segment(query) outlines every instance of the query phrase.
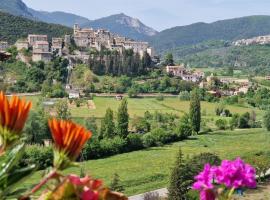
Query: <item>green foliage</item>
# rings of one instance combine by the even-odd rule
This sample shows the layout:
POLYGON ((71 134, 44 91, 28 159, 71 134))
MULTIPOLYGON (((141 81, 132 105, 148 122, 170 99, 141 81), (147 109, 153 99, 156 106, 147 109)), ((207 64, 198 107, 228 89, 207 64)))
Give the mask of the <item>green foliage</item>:
POLYGON ((124 188, 122 184, 121 185, 121 181, 119 176, 116 172, 113 176, 110 186, 111 191, 121 192, 122 193, 124 192, 124 188))
POLYGON ((268 110, 265 114, 263 120, 264 125, 269 132, 270 130, 270 111, 268 110))
POLYGON ((127 99, 123 99, 118 109, 117 118, 117 134, 121 137, 126 138, 128 134, 129 121, 129 117, 127 105, 128 104, 127 99))
POLYGON ((130 151, 139 150, 144 148, 142 139, 142 135, 138 134, 134 134, 130 133, 127 137, 127 140, 128 148, 130 151))
POLYGON ((172 53, 168 53, 167 55, 166 53, 164 64, 167 66, 173 66, 174 64, 173 54, 172 53))
POLYGON ((171 200, 186 200, 187 198, 187 194, 190 186, 192 182, 190 179, 189 166, 186 165, 185 162, 183 154, 180 148, 179 151, 177 155, 175 163, 171 172, 168 190, 168 199, 171 200))
POLYGON ((84 124, 87 130, 89 130, 94 134, 92 135, 96 135, 98 130, 98 128, 96 122, 96 118, 94 117, 88 117, 90 118, 86 118, 84 122, 84 124))
POLYGON ((53 151, 51 147, 47 147, 40 145, 27 145, 27 147, 23 156, 22 160, 20 164, 22 166, 26 166, 30 164, 36 164, 39 170, 45 169, 53 165, 53 151))
POLYGON ((27 137, 27 142, 29 143, 33 143, 42 144, 44 139, 49 139, 51 138, 50 133, 48 127, 48 118, 49 118, 45 113, 44 111, 31 111, 25 126, 24 131, 26 133, 27 137))
POLYGON ((190 115, 186 114, 182 117, 181 117, 179 125, 177 129, 177 133, 180 140, 185 139, 192 135, 192 128, 190 122, 189 116, 190 115))
POLYGON ((57 118, 63 120, 69 120, 71 118, 71 114, 68 106, 68 102, 65 100, 61 100, 57 102, 55 106, 57 114, 57 118))
POLYGON ((201 115, 201 111, 200 96, 199 91, 196 87, 192 92, 191 94, 190 107, 190 117, 192 130, 197 133, 200 131, 201 115))
POLYGON ((121 55, 118 51, 111 51, 107 49, 103 49, 100 51, 91 52, 89 64, 90 68, 95 74, 102 75, 124 75, 133 76, 146 74, 148 69, 152 67, 151 65, 152 63, 151 58, 148 54, 147 52, 144 52, 142 59, 138 53, 134 53, 132 49, 126 50, 125 49, 121 55))
POLYGON ((112 138, 116 135, 115 128, 113 113, 113 112, 109 107, 106 111, 106 113, 104 119, 102 119, 101 123, 101 127, 99 137, 100 139, 107 138, 112 138))
POLYGON ((268 154, 263 153, 259 153, 257 154, 253 154, 244 158, 245 161, 254 167, 255 167, 256 171, 256 173, 259 177, 259 180, 262 181, 262 180, 266 175, 266 174, 270 167, 270 159, 268 154))
MULTIPOLYGON (((175 47, 180 47, 194 45, 194 53, 198 48, 199 50, 207 48, 212 45, 220 45, 216 41, 223 40, 223 46, 227 45, 224 41, 233 41, 239 39, 246 38, 250 38, 255 36, 268 35, 270 25, 269 20, 269 16, 252 16, 248 17, 245 17, 226 20, 218 21, 210 24, 204 23, 199 23, 193 24, 186 26, 182 26, 176 27, 162 31, 150 38, 150 42, 154 45, 155 49, 161 53, 169 51, 173 52, 175 47), (214 41, 214 44, 205 45, 201 47, 197 45, 203 42, 210 42, 214 41), (200 33, 199 35, 196 33, 200 33)), ((180 54, 178 50, 179 57, 181 57, 185 54, 180 54)))
POLYGON ((10 43, 15 43, 18 39, 22 38, 26 38, 28 34, 47 34, 49 38, 49 39, 53 37, 60 37, 65 35, 66 34, 70 34, 72 33, 72 29, 64 26, 53 24, 49 24, 41 22, 31 20, 21 17, 19 17, 5 13, 1 12, 0 15, 0 40, 7 41, 10 43), (15 29, 13 28, 16 27, 15 29))
POLYGON ((183 101, 189 101, 190 99, 190 93, 187 91, 181 91, 179 94, 179 99, 183 101))
POLYGON ((228 123, 226 119, 219 119, 217 120, 216 120, 215 124, 219 130, 226 130, 228 126, 227 127, 228 123))
POLYGON ((14 146, 14 148, 6 153, 6 154, 1 156, 0 161, 0 199, 10 199, 11 195, 17 192, 16 191, 15 188, 19 186, 19 187, 23 188, 20 183, 22 180, 29 176, 34 172, 36 168, 35 165, 27 165, 27 167, 24 167, 18 168, 19 161, 20 161, 23 155, 25 148, 25 144, 19 144, 16 146, 14 146))

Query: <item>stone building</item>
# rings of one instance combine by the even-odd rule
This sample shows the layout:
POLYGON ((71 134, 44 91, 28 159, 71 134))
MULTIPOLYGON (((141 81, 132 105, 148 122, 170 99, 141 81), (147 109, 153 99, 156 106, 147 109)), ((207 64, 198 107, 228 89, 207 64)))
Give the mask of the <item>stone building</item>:
POLYGON ((180 66, 167 66, 166 68, 166 72, 169 74, 173 74, 171 75, 182 77, 186 72, 186 68, 182 65, 178 65, 180 66))
POLYGON ((49 52, 49 43, 46 41, 36 41, 33 45, 33 52, 49 52))
POLYGON ((62 56, 63 40, 62 38, 52 38, 52 42, 51 51, 53 53, 57 53, 58 56, 62 56))
POLYGON ((28 37, 28 42, 31 47, 36 43, 34 42, 41 41, 48 41, 48 39, 47 35, 41 35, 29 34, 28 37))
POLYGON ((15 44, 15 45, 17 49, 17 50, 21 51, 20 50, 24 49, 28 49, 29 48, 29 44, 27 40, 18 40, 15 44))
POLYGON ((0 41, 0 51, 4 51, 9 47, 8 42, 4 41, 0 41))

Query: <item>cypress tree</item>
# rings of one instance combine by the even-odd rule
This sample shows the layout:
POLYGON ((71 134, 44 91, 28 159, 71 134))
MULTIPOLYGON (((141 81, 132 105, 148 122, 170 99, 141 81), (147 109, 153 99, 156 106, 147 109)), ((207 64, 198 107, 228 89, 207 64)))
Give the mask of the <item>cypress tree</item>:
POLYGON ((115 136, 115 127, 113 115, 113 112, 109 107, 106 111, 105 117, 104 118, 101 122, 101 126, 99 138, 101 139, 106 138, 111 138, 115 136))
POLYGON ((192 129, 194 132, 198 133, 200 131, 201 115, 201 111, 200 96, 199 91, 196 87, 191 93, 190 108, 190 118, 192 129))
POLYGON ((168 189, 168 199, 171 200, 188 200, 188 196, 187 194, 190 186, 192 182, 190 179, 189 168, 189 166, 187 166, 183 157, 183 153, 182 153, 181 149, 179 149, 174 166, 171 172, 170 181, 168 189))
POLYGON ((123 99, 118 109, 117 118, 117 132, 120 137, 125 138, 126 138, 128 134, 129 118, 128 110, 127 105, 127 99, 123 99))

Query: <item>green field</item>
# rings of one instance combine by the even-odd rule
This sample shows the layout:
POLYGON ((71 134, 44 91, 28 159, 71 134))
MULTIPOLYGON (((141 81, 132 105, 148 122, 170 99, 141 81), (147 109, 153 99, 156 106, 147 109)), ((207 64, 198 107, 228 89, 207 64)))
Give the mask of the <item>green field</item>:
MULTIPOLYGON (((181 101, 175 97, 166 97, 163 101, 159 101, 154 98, 138 98, 128 99, 128 108, 131 119, 135 116, 143 116, 145 111, 155 112, 156 111, 166 113, 172 113, 176 114, 180 116, 184 114, 185 112, 189 112, 189 101, 181 101)), ((85 117, 94 116, 98 118, 102 118, 105 114, 106 109, 110 107, 112 110, 116 111, 121 101, 117 101, 115 98, 109 97, 95 97, 94 102, 97 109, 93 109, 77 108, 75 107, 71 109, 72 116, 76 118, 81 117, 85 117)), ((215 103, 202 102, 202 111, 206 111, 206 116, 215 116, 215 109, 218 105, 215 103)), ((233 113, 240 113, 249 112, 253 109, 244 107, 234 106, 225 106, 233 113)), ((258 115, 261 115, 262 112, 258 110, 255 110, 258 115)))
MULTIPOLYGON (((119 174, 125 188, 125 193, 128 195, 132 195, 168 186, 170 170, 174 161, 177 152, 180 146, 181 147, 185 156, 196 154, 202 152, 209 152, 216 153, 224 159, 232 159, 236 157, 254 153, 260 151, 266 151, 270 150, 270 134, 262 129, 250 129, 248 130, 239 130, 223 132, 221 131, 212 133, 212 134, 193 137, 188 140, 161 147, 152 148, 145 150, 128 153, 123 154, 103 159, 86 161, 82 163, 82 165, 90 175, 104 179, 105 183, 109 184, 112 176, 115 172, 119 174)), ((38 172, 23 184, 29 185, 38 182, 41 178, 41 172, 38 172)), ((80 174, 80 168, 71 168, 65 172, 80 174)))

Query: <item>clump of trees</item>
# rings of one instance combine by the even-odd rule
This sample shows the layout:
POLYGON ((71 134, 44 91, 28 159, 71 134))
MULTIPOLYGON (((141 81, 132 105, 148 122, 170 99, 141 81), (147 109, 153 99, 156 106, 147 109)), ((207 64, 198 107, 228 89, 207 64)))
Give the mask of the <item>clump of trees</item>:
POLYGON ((99 51, 94 50, 90 52, 90 56, 89 63, 90 68, 95 74, 102 75, 113 75, 117 76, 122 75, 134 76, 146 74, 148 70, 152 67, 152 62, 151 58, 147 52, 144 52, 144 53, 142 57, 138 54, 140 53, 136 53, 131 49, 127 50, 123 50, 123 52, 121 53, 117 51, 111 51, 107 49, 104 48, 99 51))

